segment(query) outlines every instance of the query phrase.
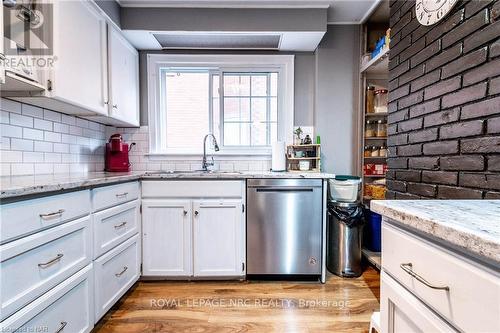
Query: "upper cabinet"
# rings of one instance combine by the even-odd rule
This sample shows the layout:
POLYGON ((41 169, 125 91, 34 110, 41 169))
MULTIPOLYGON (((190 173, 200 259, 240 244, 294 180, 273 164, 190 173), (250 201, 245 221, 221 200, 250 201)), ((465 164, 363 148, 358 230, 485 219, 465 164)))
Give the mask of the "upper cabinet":
MULTIPOLYGON (((39 70, 36 77, 42 89, 34 89, 27 86, 16 90, 12 84, 1 84, 2 96, 64 113, 85 117, 102 123, 119 126, 139 126, 139 94, 138 53, 123 37, 121 33, 97 6, 93 1, 52 1, 51 12, 43 26, 42 41, 52 41, 53 49, 53 65, 39 70)), ((25 78, 17 76, 18 81, 25 78)))
POLYGON ((101 117, 95 120, 105 123, 117 125, 139 126, 139 58, 137 50, 124 38, 119 30, 109 24, 108 27, 108 71, 109 93, 109 117, 105 118, 101 117))

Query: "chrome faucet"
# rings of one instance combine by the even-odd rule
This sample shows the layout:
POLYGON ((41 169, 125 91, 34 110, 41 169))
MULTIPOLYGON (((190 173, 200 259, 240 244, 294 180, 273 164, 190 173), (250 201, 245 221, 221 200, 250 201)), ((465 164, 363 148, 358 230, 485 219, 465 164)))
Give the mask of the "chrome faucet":
POLYGON ((207 162, 206 149, 206 141, 208 137, 212 137, 212 141, 214 145, 214 149, 216 152, 219 151, 219 147, 216 140, 215 136, 211 133, 210 133, 206 135, 203 140, 203 154, 202 167, 202 171, 208 171, 208 166, 213 166, 214 164, 214 160, 212 155, 212 160, 211 162, 207 162))

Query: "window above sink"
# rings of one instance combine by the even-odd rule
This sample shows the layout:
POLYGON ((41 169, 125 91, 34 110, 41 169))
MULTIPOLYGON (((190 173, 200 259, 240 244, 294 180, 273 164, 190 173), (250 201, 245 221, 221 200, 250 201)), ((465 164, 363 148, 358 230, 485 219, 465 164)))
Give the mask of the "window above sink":
POLYGON ((149 54, 148 59, 148 96, 150 148, 150 155, 200 155, 203 151, 203 137, 208 133, 214 133, 220 146, 220 151, 215 155, 270 155, 271 145, 274 141, 279 140, 291 142, 293 127, 293 77, 294 59, 291 55, 163 55, 149 54))

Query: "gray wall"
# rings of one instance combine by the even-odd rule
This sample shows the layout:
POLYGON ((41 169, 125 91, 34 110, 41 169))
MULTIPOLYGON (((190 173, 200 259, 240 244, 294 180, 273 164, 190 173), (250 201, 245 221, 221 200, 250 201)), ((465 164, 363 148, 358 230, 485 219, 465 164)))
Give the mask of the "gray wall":
MULTIPOLYGON (((315 57, 313 53, 300 52, 294 53, 287 53, 281 52, 278 54, 295 54, 295 87, 294 108, 295 112, 294 117, 294 124, 298 126, 313 126, 314 112, 315 57)), ((148 125, 147 93, 147 54, 176 53, 186 53, 186 51, 182 52, 171 51, 167 52, 161 51, 140 51, 140 117, 141 125, 148 125)), ((209 52, 210 54, 217 53, 235 53, 229 51, 227 52, 209 52)), ((204 52, 189 51, 189 53, 202 53, 204 52)), ((269 54, 272 52, 259 52, 262 54, 269 54)), ((253 52, 244 52, 248 54, 253 52)), ((243 52, 237 52, 241 54, 243 52)))
POLYGON ((263 31, 325 31, 327 22, 327 10, 323 8, 309 9, 298 9, 292 8, 283 9, 232 8, 150 8, 122 7, 121 12, 121 25, 124 30, 171 31, 252 31, 256 32, 263 31))
POLYGON ((357 140, 357 123, 358 113, 357 109, 359 76, 359 25, 330 25, 325 36, 316 51, 316 85, 314 121, 316 134, 321 136, 323 163, 324 171, 339 174, 352 174, 356 172, 355 164, 357 159, 356 153, 358 149, 357 140))

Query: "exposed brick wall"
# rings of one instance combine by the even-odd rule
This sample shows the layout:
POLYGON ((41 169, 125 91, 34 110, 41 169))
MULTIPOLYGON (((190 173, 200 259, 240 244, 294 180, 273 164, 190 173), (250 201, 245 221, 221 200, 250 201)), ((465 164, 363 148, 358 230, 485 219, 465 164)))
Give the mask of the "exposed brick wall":
POLYGON ((392 0, 390 10, 390 23, 392 36, 389 65, 389 92, 388 141, 389 151, 387 183, 387 198, 405 199, 430 198, 465 198, 469 199, 500 198, 500 1, 483 0, 459 1, 450 14, 438 24, 428 27, 420 25, 415 17, 415 1, 392 0))

